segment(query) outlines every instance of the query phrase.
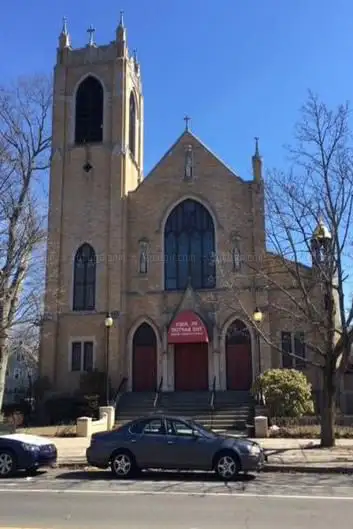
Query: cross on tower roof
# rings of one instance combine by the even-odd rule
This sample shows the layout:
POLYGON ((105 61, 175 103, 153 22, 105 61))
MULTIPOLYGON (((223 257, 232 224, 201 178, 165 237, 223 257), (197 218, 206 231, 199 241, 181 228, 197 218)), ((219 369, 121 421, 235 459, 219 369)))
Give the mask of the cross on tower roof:
POLYGON ((96 30, 95 29, 91 24, 90 26, 87 30, 87 32, 89 35, 89 41, 88 45, 91 46, 95 46, 94 38, 94 34, 96 30))
POLYGON ((191 119, 187 114, 184 118, 185 124, 185 130, 188 131, 189 129, 189 121, 191 121, 191 119))
POLYGON ((255 156, 259 156, 259 137, 255 137, 254 140, 255 138, 255 156))

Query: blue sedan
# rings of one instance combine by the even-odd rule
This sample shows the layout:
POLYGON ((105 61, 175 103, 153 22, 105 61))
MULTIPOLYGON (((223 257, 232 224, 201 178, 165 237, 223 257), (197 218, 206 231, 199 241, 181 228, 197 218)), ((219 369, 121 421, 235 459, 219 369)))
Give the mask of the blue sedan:
POLYGON ((116 430, 92 434, 91 443, 86 452, 87 461, 90 465, 106 469, 109 465, 114 475, 119 478, 128 478, 136 471, 144 469, 215 471, 218 476, 226 481, 232 479, 240 472, 253 472, 263 469, 266 458, 264 452, 258 443, 251 440, 219 435, 189 419, 171 416, 158 415, 146 417, 128 423, 116 430))
POLYGON ((9 434, 0 436, 0 478, 9 477, 13 475, 19 470, 24 470, 28 472, 33 472, 39 468, 53 466, 57 460, 57 450, 55 445, 47 438, 26 434, 9 434))

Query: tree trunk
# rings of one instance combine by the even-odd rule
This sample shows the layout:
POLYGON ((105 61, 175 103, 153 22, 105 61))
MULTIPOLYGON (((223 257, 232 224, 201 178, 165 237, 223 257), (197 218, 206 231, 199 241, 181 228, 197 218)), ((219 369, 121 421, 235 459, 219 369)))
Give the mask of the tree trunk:
POLYGON ((3 403, 3 399, 5 390, 6 374, 7 367, 8 361, 7 355, 1 352, 1 349, 0 352, 0 413, 2 408, 3 403))
POLYGON ((322 408, 321 411, 321 447, 333 447, 335 444, 335 426, 336 404, 336 396, 335 373, 331 366, 327 366, 324 371, 323 376, 322 408))

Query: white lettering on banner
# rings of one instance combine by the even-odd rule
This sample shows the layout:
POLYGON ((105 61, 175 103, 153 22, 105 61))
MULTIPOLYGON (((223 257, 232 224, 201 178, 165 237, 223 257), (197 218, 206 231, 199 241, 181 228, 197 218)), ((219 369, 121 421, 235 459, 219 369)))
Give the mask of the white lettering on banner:
POLYGON ((201 325, 200 325, 198 321, 193 321, 190 323, 183 321, 185 322, 176 322, 175 327, 172 327, 171 332, 172 335, 180 335, 193 333, 194 334, 201 334, 203 333, 203 329, 201 325))

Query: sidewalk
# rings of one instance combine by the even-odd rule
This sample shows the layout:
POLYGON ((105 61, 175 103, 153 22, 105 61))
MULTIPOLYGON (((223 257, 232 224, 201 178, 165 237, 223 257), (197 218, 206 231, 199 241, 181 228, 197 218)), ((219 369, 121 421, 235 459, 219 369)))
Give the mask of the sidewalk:
MULTIPOLYGON (((319 449, 319 440, 305 439, 289 439, 267 438, 265 439, 255 439, 264 449, 268 457, 266 471, 282 471, 315 472, 320 473, 335 472, 339 473, 348 472, 353 472, 353 439, 347 439, 337 440, 335 448, 329 449, 319 449)), ((90 438, 57 438, 53 439, 57 447, 58 453, 58 465, 65 467, 83 467, 87 466, 85 452, 90 443, 90 438)))

